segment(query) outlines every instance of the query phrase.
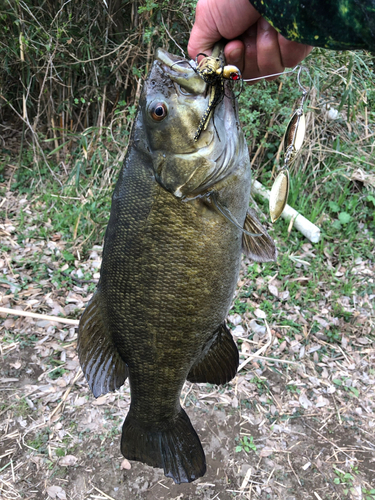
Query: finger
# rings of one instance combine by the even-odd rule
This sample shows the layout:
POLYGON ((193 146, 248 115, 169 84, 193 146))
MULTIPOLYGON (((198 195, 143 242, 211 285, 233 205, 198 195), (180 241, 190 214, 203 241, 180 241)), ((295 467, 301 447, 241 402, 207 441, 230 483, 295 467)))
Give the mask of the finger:
POLYGON ((278 42, 279 44, 282 63, 285 67, 294 67, 306 57, 312 51, 313 47, 308 45, 302 44, 296 42, 290 41, 285 38, 280 34, 278 34, 278 42))
POLYGON ((258 66, 257 55, 257 25, 252 25, 246 32, 242 37, 245 49, 244 56, 244 61, 243 78, 246 79, 259 78, 257 77, 261 76, 258 66))
POLYGON ((210 55, 214 44, 222 38, 222 37, 217 27, 215 19, 212 15, 208 0, 201 0, 197 3, 196 10, 196 18, 190 36, 188 44, 188 53, 190 57, 195 58, 198 53, 202 52, 210 55))
POLYGON ((188 45, 188 50, 190 57, 195 57, 197 53, 203 52, 207 53, 213 47, 214 43, 218 41, 223 37, 229 40, 235 39, 243 33, 246 29, 257 21, 261 17, 248 0, 237 0, 236 2, 225 0, 199 0, 196 9, 196 15, 195 22, 190 37, 188 45))
MULTIPOLYGON (((263 76, 282 72, 285 68, 282 59, 279 44, 278 33, 264 18, 260 18, 257 24, 257 62, 260 74, 263 76)), ((274 77, 269 79, 276 78, 274 77)))
POLYGON ((244 66, 244 55, 245 51, 243 42, 240 40, 235 40, 227 43, 224 51, 225 59, 227 64, 231 64, 237 66, 240 70, 243 74, 244 66))

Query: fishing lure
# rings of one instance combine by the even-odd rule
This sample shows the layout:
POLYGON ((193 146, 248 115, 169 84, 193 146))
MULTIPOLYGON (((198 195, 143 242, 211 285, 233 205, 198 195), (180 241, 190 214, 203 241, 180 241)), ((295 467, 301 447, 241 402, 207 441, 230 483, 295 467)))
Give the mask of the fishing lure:
POLYGON ((285 154, 283 167, 277 176, 272 186, 270 195, 269 204, 270 217, 272 222, 276 222, 281 215, 285 207, 288 198, 290 182, 289 168, 290 164, 294 161, 303 144, 306 128, 306 122, 303 107, 304 103, 309 91, 303 87, 300 81, 300 77, 302 70, 309 71, 304 67, 300 67, 298 73, 297 78, 298 84, 302 92, 302 99, 299 107, 292 116, 288 125, 284 138, 284 150, 285 154))
POLYGON ((198 140, 201 134, 202 130, 205 130, 212 114, 215 108, 221 101, 224 98, 225 92, 224 80, 237 81, 242 81, 241 72, 235 65, 225 65, 221 58, 207 55, 203 53, 199 53, 196 57, 194 71, 211 87, 210 92, 210 96, 208 106, 203 114, 194 137, 194 141, 198 140), (204 56, 199 63, 198 62, 198 56, 204 56))
MULTIPOLYGON (((215 108, 225 96, 225 81, 241 81, 241 88, 239 94, 233 98, 238 97, 242 90, 243 82, 240 69, 233 65, 225 65, 222 58, 213 56, 208 56, 203 53, 199 53, 192 64, 188 62, 190 66, 208 85, 210 94, 209 98, 209 102, 207 107, 203 114, 194 137, 194 141, 198 140, 201 134, 202 130, 205 130, 215 108), (198 62, 199 56, 203 56, 203 58, 198 62)), ((181 61, 177 61, 172 65, 181 63, 185 63, 188 61, 185 60, 181 61)))

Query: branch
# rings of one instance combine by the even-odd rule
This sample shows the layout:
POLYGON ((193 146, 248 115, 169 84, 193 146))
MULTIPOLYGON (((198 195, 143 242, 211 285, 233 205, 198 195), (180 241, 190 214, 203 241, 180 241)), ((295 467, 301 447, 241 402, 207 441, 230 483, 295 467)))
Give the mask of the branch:
POLYGON ((16 316, 21 316, 52 321, 63 323, 68 325, 72 325, 76 326, 79 324, 79 320, 75 320, 61 317, 52 316, 41 314, 31 312, 27 311, 13 309, 0 307, 0 313, 9 314, 16 316))

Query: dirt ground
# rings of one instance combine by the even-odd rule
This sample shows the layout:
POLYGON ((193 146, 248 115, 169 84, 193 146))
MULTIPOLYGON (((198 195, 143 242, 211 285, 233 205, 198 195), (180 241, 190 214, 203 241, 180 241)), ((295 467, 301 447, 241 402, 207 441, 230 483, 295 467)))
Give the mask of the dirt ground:
MULTIPOLYGON (((235 379, 224 387, 185 383, 182 395, 182 403, 201 439, 207 460, 207 474, 191 484, 176 485, 159 470, 123 459, 120 452, 121 425, 129 407, 130 397, 128 382, 120 391, 94 399, 79 367, 76 351, 77 329, 51 320, 2 315, 0 330, 0 499, 86 499, 205 500, 280 499, 284 500, 375 499, 375 358, 373 297, 364 297, 350 322, 330 317, 331 311, 321 306, 321 331, 312 333, 301 311, 289 308, 287 302, 279 302, 290 320, 302 325, 301 335, 288 336, 276 317, 268 330, 261 310, 257 309, 252 316, 232 313, 228 320, 241 351, 241 368, 235 379), (326 334, 332 321, 341 331, 340 341, 330 342, 326 334)), ((17 281, 34 271, 25 269, 23 258, 37 247, 48 263, 56 249, 63 249, 63 242, 30 241, 30 246, 17 246, 13 227, 2 225, 1 237, 16 255, 12 270, 0 283, 0 306, 78 317, 93 293, 86 282, 65 288, 42 279, 36 284, 31 278, 21 291, 16 285, 17 281)), ((101 247, 95 247, 87 261, 80 261, 76 269, 91 270, 95 280, 100 263, 101 247)), ((375 273, 374 265, 364 261, 357 264, 357 271, 367 279, 375 273)), ((9 255, 5 252, 0 259, 1 266, 9 268, 9 255)), ((242 274, 240 289, 251 285, 242 274)))

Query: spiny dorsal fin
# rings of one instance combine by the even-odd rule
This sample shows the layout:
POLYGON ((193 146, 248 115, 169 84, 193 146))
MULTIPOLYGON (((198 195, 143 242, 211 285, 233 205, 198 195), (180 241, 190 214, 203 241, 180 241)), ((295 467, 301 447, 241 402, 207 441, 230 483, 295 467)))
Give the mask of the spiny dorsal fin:
POLYGON ((79 326, 77 348, 79 358, 82 370, 93 394, 96 397, 115 390, 122 386, 128 375, 128 371, 127 366, 120 356, 113 342, 110 334, 103 318, 100 302, 100 292, 97 291, 82 315, 79 326))
POLYGON ((249 207, 244 224, 244 228, 247 232, 261 234, 263 236, 253 237, 243 232, 242 246, 243 252, 252 260, 258 262, 263 262, 276 261, 277 257, 277 250, 274 242, 256 216, 255 211, 249 207))

